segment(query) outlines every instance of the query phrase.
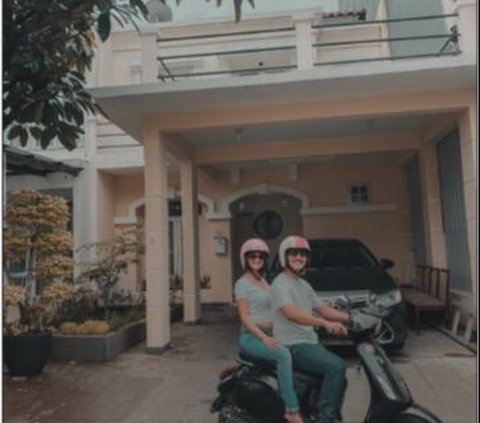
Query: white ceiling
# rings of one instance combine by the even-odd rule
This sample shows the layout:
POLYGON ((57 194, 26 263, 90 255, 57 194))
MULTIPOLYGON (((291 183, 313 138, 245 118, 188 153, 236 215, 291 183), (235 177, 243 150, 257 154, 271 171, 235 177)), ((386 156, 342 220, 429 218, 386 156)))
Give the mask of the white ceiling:
POLYGON ((258 125, 239 128, 224 128, 199 132, 183 132, 182 136, 190 147, 208 147, 220 145, 258 143, 276 141, 290 141, 298 139, 305 140, 312 140, 330 137, 354 135, 383 134, 387 133, 416 132, 429 125, 438 115, 434 114, 426 114, 422 115, 404 115, 392 117, 369 119, 336 120, 300 122, 290 122, 283 124, 272 124, 258 125))

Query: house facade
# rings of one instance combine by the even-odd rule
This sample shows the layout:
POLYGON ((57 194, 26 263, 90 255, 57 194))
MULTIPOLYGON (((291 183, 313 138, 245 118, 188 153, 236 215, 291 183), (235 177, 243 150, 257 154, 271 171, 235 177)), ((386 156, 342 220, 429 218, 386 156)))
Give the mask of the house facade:
POLYGON ((52 147, 45 154, 58 160, 81 159, 84 169, 76 178, 56 174, 45 177, 20 176, 8 178, 8 190, 27 185, 39 189, 70 190, 73 200, 75 246, 111 237, 118 228, 140 224, 145 233, 146 258, 129 272, 121 283, 133 290, 139 281, 147 281, 147 350, 162 351, 170 341, 169 302, 169 277, 179 275, 184 280, 184 321, 195 322, 201 318, 200 303, 231 303, 234 279, 239 275, 238 252, 242 241, 253 236, 264 236, 273 252, 284 236, 303 233, 307 238, 359 238, 379 257, 395 261, 392 273, 400 285, 413 279, 416 265, 423 264, 451 269, 451 300, 456 307, 475 315, 478 280, 475 239, 477 231, 476 191, 477 187, 476 64, 476 0, 420 2, 379 1, 339 1, 336 10, 307 9, 266 15, 246 15, 238 25, 231 18, 190 22, 152 22, 143 25, 140 35, 134 29, 117 29, 100 49, 90 79, 93 94, 108 116, 88 119, 84 141, 72 154, 52 147), (202 290, 198 280, 202 279, 209 286, 202 290))

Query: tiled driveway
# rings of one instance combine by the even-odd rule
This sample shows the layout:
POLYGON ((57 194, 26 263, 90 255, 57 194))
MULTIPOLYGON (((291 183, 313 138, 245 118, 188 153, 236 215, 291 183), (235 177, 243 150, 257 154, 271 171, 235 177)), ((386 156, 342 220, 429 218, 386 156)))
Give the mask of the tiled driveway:
MULTIPOLYGON (((203 324, 192 326, 176 323, 172 329, 172 349, 159 356, 144 354, 145 345, 141 344, 122 354, 113 361, 103 364, 49 363, 41 376, 27 380, 13 380, 4 375, 3 419, 9 423, 39 422, 58 423, 116 422, 129 423, 208 423, 217 421, 216 416, 209 414, 209 407, 215 395, 218 370, 235 359, 237 324, 232 308, 224 308, 203 313, 203 324)), ((419 337, 412 333, 403 352, 393 359, 409 385, 415 399, 442 417, 444 423, 474 423, 476 398, 476 356, 435 330, 424 330, 419 337)), ((361 422, 368 403, 369 391, 364 372, 357 372, 356 359, 350 356, 348 373, 349 383, 344 410, 346 422, 361 422)))

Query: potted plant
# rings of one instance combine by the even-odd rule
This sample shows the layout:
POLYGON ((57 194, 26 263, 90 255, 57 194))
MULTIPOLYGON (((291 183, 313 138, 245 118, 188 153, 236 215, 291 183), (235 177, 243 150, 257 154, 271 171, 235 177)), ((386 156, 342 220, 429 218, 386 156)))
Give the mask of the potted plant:
POLYGON ((4 272, 6 279, 6 285, 4 289, 4 322, 3 326, 5 361, 11 375, 20 376, 28 376, 40 373, 48 357, 51 335, 51 325, 58 316, 62 306, 73 291, 73 286, 68 282, 71 278, 73 267, 71 234, 67 230, 69 215, 68 206, 63 198, 44 194, 30 189, 22 189, 11 194, 6 207, 6 226, 4 230, 4 272), (9 270, 14 266, 23 270, 15 274, 9 270))
POLYGON ((7 285, 4 289, 4 326, 3 331, 5 363, 11 376, 33 376, 41 373, 47 361, 50 350, 52 324, 57 320, 63 304, 73 296, 73 287, 71 283, 57 282, 46 287, 40 296, 30 297, 24 287, 12 285, 7 285))

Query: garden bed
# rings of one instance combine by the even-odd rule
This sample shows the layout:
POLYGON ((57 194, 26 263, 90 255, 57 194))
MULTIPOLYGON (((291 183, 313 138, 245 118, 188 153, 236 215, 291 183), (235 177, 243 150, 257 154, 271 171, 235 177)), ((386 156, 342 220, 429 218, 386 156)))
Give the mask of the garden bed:
POLYGON ((106 334, 94 335, 75 335, 53 334, 50 355, 50 360, 57 361, 98 362, 107 361, 112 359, 131 346, 144 340, 146 336, 146 320, 144 319, 127 325, 115 331, 106 334))
MULTIPOLYGON (((52 337, 51 349, 49 359, 55 361, 96 362, 109 361, 125 350, 134 345, 146 339, 146 320, 143 319, 124 326, 115 331, 99 335, 74 335, 54 334, 52 337)), ((177 306, 170 311, 171 322, 181 319, 183 315, 183 306, 177 306)))

